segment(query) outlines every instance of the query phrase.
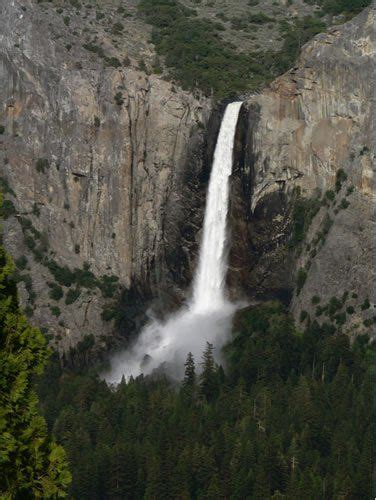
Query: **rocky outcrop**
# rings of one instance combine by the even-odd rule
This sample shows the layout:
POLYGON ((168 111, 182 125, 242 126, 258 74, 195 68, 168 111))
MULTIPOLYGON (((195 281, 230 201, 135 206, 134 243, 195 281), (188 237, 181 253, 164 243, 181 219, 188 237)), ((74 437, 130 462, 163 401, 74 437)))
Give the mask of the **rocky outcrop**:
POLYGON ((374 194, 373 186, 374 130, 372 102, 374 95, 375 33, 375 10, 369 8, 348 23, 330 28, 327 33, 319 35, 304 47, 297 66, 274 82, 269 89, 247 100, 248 112, 243 140, 239 139, 245 150, 238 160, 234 183, 236 199, 232 209, 232 232, 234 236, 229 281, 234 289, 241 289, 248 295, 285 297, 287 302, 294 286, 299 281, 292 298, 291 308, 297 320, 317 319, 321 321, 330 318, 352 332, 369 330, 373 314, 373 239, 375 224, 373 212, 374 194), (299 233, 306 233, 303 243, 299 233))
MULTIPOLYGON (((106 19, 88 7, 67 17, 65 2, 37 3, 31 0, 1 1, 0 37, 0 76, 3 99, 0 114, 0 150, 1 184, 6 197, 4 229, 5 244, 16 260, 21 301, 34 324, 47 328, 54 346, 62 352, 75 347, 78 356, 95 342, 97 347, 107 347, 119 333, 126 336, 141 326, 144 312, 152 299, 155 311, 176 306, 188 292, 197 254, 210 164, 223 105, 214 110, 210 100, 184 91, 151 72, 155 55, 147 40, 149 28, 126 11, 121 37, 116 38, 118 9, 106 5, 106 19)), ((297 320, 330 320, 344 325, 350 333, 368 330, 373 316, 372 284, 373 176, 372 114, 375 12, 369 8, 347 24, 329 29, 304 47, 298 65, 263 92, 246 100, 237 131, 230 208, 231 243, 228 282, 232 298, 280 299, 289 304, 297 320)))
MULTIPOLYGON (((116 313, 110 309, 122 288, 145 298, 170 291, 173 282, 177 294, 179 282, 172 275, 175 269, 182 277, 180 281, 184 286, 190 275, 190 261, 196 250, 196 228, 202 216, 201 175, 204 168, 204 130, 210 114, 210 101, 183 91, 157 76, 140 71, 130 50, 125 63, 118 64, 125 56, 122 48, 110 45, 110 36, 104 28, 98 38, 111 59, 97 56, 98 46, 79 43, 76 30, 82 29, 77 22, 62 20, 52 7, 26 0, 1 1, 0 78, 3 98, 0 113, 0 123, 5 129, 1 137, 1 176, 8 200, 9 216, 4 224, 5 244, 18 263, 19 286, 22 302, 34 323, 47 328, 60 350, 67 350, 87 335, 94 335, 102 344, 113 330, 112 318, 116 313), (175 257, 176 247, 185 250, 175 257), (193 206, 196 216, 190 218, 193 206), (45 36, 48 25, 51 35, 45 36)), ((134 33, 130 33, 128 42, 122 36, 123 44, 132 47, 134 33)))

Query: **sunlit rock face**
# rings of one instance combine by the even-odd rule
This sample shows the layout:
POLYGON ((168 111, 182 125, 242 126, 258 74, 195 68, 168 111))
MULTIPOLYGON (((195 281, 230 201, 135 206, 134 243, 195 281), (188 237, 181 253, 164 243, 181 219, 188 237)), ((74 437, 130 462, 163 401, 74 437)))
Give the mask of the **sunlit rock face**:
MULTIPOLYGON (((157 76, 138 70, 131 49, 135 35, 127 31, 122 40, 130 49, 126 65, 116 69, 105 65, 97 55, 83 48, 83 41, 74 37, 71 32, 80 27, 65 27, 55 9, 19 0, 12 2, 3 2, 1 19, 0 58, 1 101, 0 122, 6 128, 1 137, 1 175, 11 187, 10 197, 18 214, 29 219, 45 240, 45 252, 60 265, 82 269, 86 262, 95 276, 114 275, 122 286, 136 289, 142 297, 150 297, 164 291, 175 295, 191 280, 191 256, 198 250, 195 235, 201 222, 204 199, 201 182, 205 159, 205 131, 210 114, 210 101, 183 91, 157 76), (65 47, 68 40, 74 44, 70 51, 65 47)), ((80 297, 67 306, 64 298, 56 302, 49 297, 50 290, 47 284, 55 281, 48 269, 37 261, 25 243, 18 217, 11 216, 4 224, 6 245, 15 258, 26 256, 36 298, 31 304, 24 283, 19 285, 22 304, 34 309, 32 322, 47 328, 61 350, 67 350, 88 334, 94 334, 99 342, 114 330, 114 322, 102 320, 103 310, 113 299, 104 297, 98 287, 81 287, 80 297), (61 313, 58 317, 50 310, 57 306, 61 313)), ((120 50, 115 54, 122 62, 124 55, 120 50)), ((109 35, 102 32, 104 47, 109 35)))
MULTIPOLYGON (((214 110, 211 100, 184 91, 158 76, 141 71, 136 57, 154 58, 152 46, 146 42, 150 29, 135 17, 127 18, 121 45, 110 54, 123 62, 119 69, 103 64, 103 60, 83 47, 84 41, 74 34, 85 26, 65 25, 48 2, 39 4, 29 0, 3 1, 0 27, 0 72, 1 98, 0 125, 6 128, 0 136, 0 176, 9 185, 5 197, 13 202, 16 213, 3 222, 5 244, 16 260, 24 256, 28 259, 19 284, 20 297, 34 324, 47 328, 55 348, 67 352, 87 335, 94 335, 97 347, 103 348, 117 335, 140 329, 143 311, 153 301, 155 307, 176 308, 189 293, 200 242, 208 175, 223 106, 214 110), (37 260, 19 218, 27 218, 42 237, 33 239, 49 259, 70 269, 83 269, 86 262, 97 280, 104 275, 118 277, 119 287, 124 288, 122 326, 118 329, 113 318, 105 322, 102 312, 116 300, 91 283, 80 287, 80 296, 66 305, 69 287, 63 286, 64 297, 54 300, 49 285, 56 281, 47 267, 37 260)), ((230 198, 230 253, 228 283, 232 298, 279 298, 289 304, 298 320, 303 309, 314 318, 316 307, 310 301, 317 294, 323 303, 346 292, 359 295, 351 302, 356 312, 346 317, 346 326, 360 325, 371 313, 358 307, 368 296, 372 303, 372 204, 373 188, 372 165, 374 150, 371 102, 374 92, 374 10, 368 9, 347 24, 333 28, 306 45, 296 67, 278 79, 267 90, 246 100, 236 135, 235 161, 230 198), (307 238, 312 248, 303 247, 299 254, 287 245, 291 231, 291 214, 295 188, 300 187, 302 197, 313 198, 334 188, 339 168, 348 175, 334 203, 322 207, 309 226, 307 238), (309 268, 299 296, 293 291, 298 268, 309 268), (322 245, 312 245, 328 216, 333 221, 322 245), (350 205, 344 209, 338 207, 344 197, 350 205)), ((107 51, 110 35, 94 23, 95 28, 107 51)))
POLYGON ((354 306, 355 312, 346 316, 346 328, 360 332, 364 330, 363 320, 372 316, 372 307, 362 310, 360 306, 368 296, 371 302, 374 275, 372 258, 374 227, 373 207, 374 113, 372 102, 374 95, 375 39, 375 9, 368 9, 344 25, 331 28, 327 33, 319 35, 305 46, 296 67, 275 81, 268 89, 247 101, 248 113, 238 134, 238 154, 233 186, 232 227, 233 242, 229 280, 235 294, 241 290, 247 295, 282 298, 288 303, 292 296, 291 309, 298 320, 303 309, 314 319, 323 320, 325 315, 315 317, 317 305, 312 304, 312 296, 319 296, 322 306, 335 296, 341 298, 345 292, 359 296, 347 301, 346 306, 354 306), (298 252, 286 245, 291 233, 291 211, 298 187, 304 198, 323 199, 327 190, 334 191, 335 199, 322 206, 310 224, 307 234, 307 244, 298 252), (299 267, 307 269, 305 281, 298 295, 292 292, 299 267), (347 175, 337 194, 335 186, 339 168, 347 175))

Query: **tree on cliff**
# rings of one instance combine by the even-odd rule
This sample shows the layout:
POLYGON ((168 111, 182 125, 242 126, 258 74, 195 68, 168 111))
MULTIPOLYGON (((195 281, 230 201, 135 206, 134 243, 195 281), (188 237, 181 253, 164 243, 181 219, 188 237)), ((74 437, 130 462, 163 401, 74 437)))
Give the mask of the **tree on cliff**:
POLYGON ((2 246, 0 246, 0 418, 0 498, 38 498, 65 497, 65 491, 71 480, 64 449, 54 443, 48 434, 45 419, 38 414, 38 399, 33 386, 33 379, 41 374, 49 355, 49 351, 44 338, 39 330, 30 326, 19 308, 16 287, 11 277, 14 267, 13 262, 2 246))

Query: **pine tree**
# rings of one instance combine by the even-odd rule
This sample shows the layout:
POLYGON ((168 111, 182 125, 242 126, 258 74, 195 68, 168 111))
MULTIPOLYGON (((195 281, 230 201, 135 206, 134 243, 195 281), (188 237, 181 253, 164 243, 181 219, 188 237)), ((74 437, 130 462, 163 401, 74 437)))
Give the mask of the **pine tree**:
POLYGON ((200 392, 203 397, 208 401, 212 401, 216 397, 218 388, 216 372, 215 364, 213 354, 213 344, 206 342, 206 348, 203 354, 203 358, 202 365, 203 369, 200 378, 200 392))
POLYGON ((182 392, 183 396, 190 400, 194 398, 196 387, 196 380, 195 365, 194 358, 191 352, 189 352, 185 364, 185 373, 184 378, 182 384, 182 392))
POLYGON ((34 378, 42 372, 49 354, 46 342, 39 330, 28 325, 26 318, 19 310, 16 287, 12 280, 13 262, 2 247, 0 247, 0 412, 0 498, 13 498, 29 497, 38 498, 49 498, 64 495, 71 478, 67 465, 64 449, 53 442, 48 434, 45 421, 38 413, 38 400, 33 385, 34 378))

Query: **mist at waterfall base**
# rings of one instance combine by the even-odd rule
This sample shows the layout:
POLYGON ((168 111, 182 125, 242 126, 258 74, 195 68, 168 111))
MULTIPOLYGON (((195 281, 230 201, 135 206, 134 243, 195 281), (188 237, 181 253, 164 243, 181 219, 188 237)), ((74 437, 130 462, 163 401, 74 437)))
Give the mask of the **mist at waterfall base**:
POLYGON ((232 172, 234 139, 239 113, 242 103, 234 102, 227 105, 221 124, 215 149, 208 190, 204 221, 203 234, 198 265, 193 282, 192 297, 189 302, 165 321, 153 319, 143 329, 134 345, 125 351, 114 356, 111 361, 111 370, 103 376, 108 383, 118 384, 123 377, 137 376, 141 374, 147 375, 160 368, 171 377, 180 379, 184 372, 184 362, 188 353, 192 353, 198 363, 208 341, 214 345, 214 357, 220 362, 220 350, 226 342, 230 331, 233 315, 238 306, 228 301, 226 296, 225 283, 227 267, 227 220, 229 189, 229 178, 232 172))

